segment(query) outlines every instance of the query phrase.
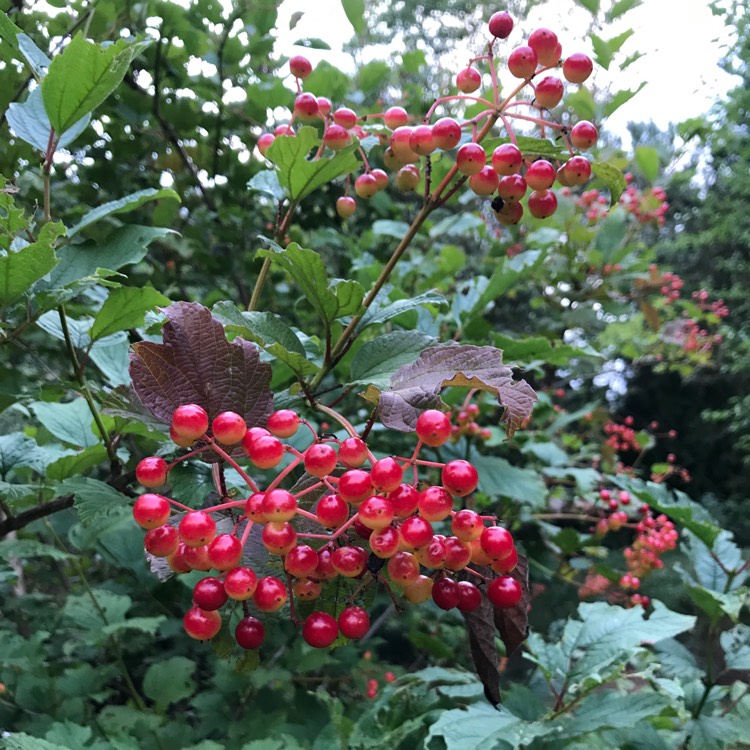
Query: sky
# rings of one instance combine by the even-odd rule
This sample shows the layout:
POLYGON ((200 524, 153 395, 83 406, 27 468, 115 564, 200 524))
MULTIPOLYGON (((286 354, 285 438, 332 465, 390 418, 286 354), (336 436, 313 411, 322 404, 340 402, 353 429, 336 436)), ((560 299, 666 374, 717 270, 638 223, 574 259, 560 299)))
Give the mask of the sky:
MULTIPOLYGON (((645 56, 621 73, 614 62, 608 70, 596 70, 594 81, 596 86, 613 90, 632 89, 645 80, 649 82, 637 95, 608 119, 606 128, 626 138, 626 126, 629 121, 653 121, 663 128, 669 123, 706 114, 714 101, 721 99, 735 82, 717 66, 730 37, 721 18, 711 15, 708 0, 643 0, 642 5, 625 14, 620 23, 602 30, 601 37, 610 38, 632 27, 635 32, 623 47, 624 57, 635 51, 645 52, 645 56)), ((347 70, 351 65, 351 59, 341 53, 343 43, 351 38, 353 30, 344 13, 340 0, 318 0, 310 12, 310 0, 285 0, 281 8, 279 23, 279 42, 276 49, 279 54, 305 53, 313 62, 325 58, 347 70), (284 47, 303 37, 319 37, 330 44, 332 51, 303 50, 298 47, 284 47), (290 18, 295 11, 303 14, 292 32, 288 30, 290 18)), ((590 15, 573 0, 557 1, 532 11, 527 28, 546 26, 553 29, 567 26, 559 35, 565 52, 581 51, 591 53, 591 43, 584 37, 590 15), (550 14, 550 8, 557 8, 557 18, 550 14)), ((514 28, 507 50, 522 43, 522 33, 514 28)), ((466 58, 472 52, 466 48, 466 58)))

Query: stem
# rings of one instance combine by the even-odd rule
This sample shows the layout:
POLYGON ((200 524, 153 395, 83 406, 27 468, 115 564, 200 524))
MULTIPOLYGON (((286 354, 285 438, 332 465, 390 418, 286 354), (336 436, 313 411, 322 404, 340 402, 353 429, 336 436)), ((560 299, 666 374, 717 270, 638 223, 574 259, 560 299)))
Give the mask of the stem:
MULTIPOLYGON (((266 257, 264 261, 255 284, 248 308, 248 311, 253 311, 257 309, 260 299, 261 293, 265 284, 269 273, 271 262, 271 257, 266 257)), ((292 200, 289 205, 286 213, 275 233, 275 242, 280 243, 289 227, 293 214, 296 209, 298 204, 298 200, 292 200)))
POLYGON ((213 439, 209 438, 209 442, 213 451, 223 459, 238 472, 243 479, 253 492, 259 492, 259 489, 254 481, 242 468, 235 460, 213 441, 213 439))
POLYGON ((64 307, 61 305, 57 308, 68 354, 73 368, 75 378, 78 382, 98 430, 106 448, 107 454, 113 467, 119 466, 119 462, 114 445, 104 425, 96 404, 89 389, 71 338, 64 307))

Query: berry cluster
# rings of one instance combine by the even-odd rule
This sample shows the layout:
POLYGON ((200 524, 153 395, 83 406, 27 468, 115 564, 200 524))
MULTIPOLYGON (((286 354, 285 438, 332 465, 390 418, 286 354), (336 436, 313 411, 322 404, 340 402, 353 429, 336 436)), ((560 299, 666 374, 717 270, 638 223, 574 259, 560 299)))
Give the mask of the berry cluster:
POLYGON ((486 440, 490 438, 492 434, 490 429, 481 427, 476 421, 480 411, 478 404, 468 403, 454 411, 455 422, 452 426, 451 431, 451 437, 453 441, 457 441, 462 436, 477 438, 481 440, 486 440))
POLYGON ((659 226, 665 225, 665 215, 669 208, 669 204, 666 200, 666 193, 664 189, 658 186, 641 192, 631 183, 632 175, 626 174, 626 180, 630 183, 620 198, 620 204, 642 224, 655 223, 659 226))
POLYGON ((628 417, 623 425, 612 422, 608 422, 603 426, 603 430, 607 437, 605 443, 617 452, 632 451, 640 452, 641 447, 638 441, 637 433, 632 427, 632 417, 628 417))
POLYGON ((709 301, 709 293, 703 289, 698 291, 693 292, 692 296, 693 300, 697 303, 701 311, 711 313, 715 315, 719 318, 724 318, 728 316, 729 310, 723 299, 719 299, 713 302, 709 301))
POLYGON ((681 297, 681 290, 684 285, 683 279, 677 274, 669 271, 663 273, 661 277, 662 284, 660 291, 665 300, 665 304, 670 304, 681 297))
MULTIPOLYGON (((535 29, 521 45, 514 48, 507 57, 507 72, 517 81, 505 98, 501 96, 494 48, 498 40, 506 39, 513 30, 513 19, 505 12, 493 14, 489 22, 490 41, 486 53, 474 58, 455 76, 458 92, 437 98, 423 118, 415 117, 396 104, 381 112, 360 115, 347 106, 334 109, 329 99, 301 90, 313 67, 305 57, 297 56, 290 59, 290 71, 296 80, 297 93, 290 122, 260 136, 257 146, 263 156, 276 138, 294 136, 294 123, 319 123, 322 128, 322 145, 316 157, 322 156, 327 149, 335 153, 370 135, 379 139, 384 148, 381 167, 371 164, 365 151, 359 148, 365 171, 354 179, 353 190, 357 197, 367 199, 389 186, 391 172, 397 188, 404 191, 415 190, 424 178, 426 196, 430 191, 430 155, 438 151, 452 153, 453 168, 432 196, 435 200, 448 198, 442 194, 456 175, 460 178, 448 195, 466 181, 476 196, 494 196, 492 207, 498 220, 505 225, 517 224, 525 211, 520 200, 526 196, 526 207, 532 216, 543 219, 553 214, 558 204, 552 185, 575 186, 588 182, 592 171, 590 160, 575 151, 591 149, 599 139, 596 126, 585 120, 572 125, 563 124, 550 113, 562 100, 566 82, 581 85, 592 73, 593 61, 581 52, 562 57, 562 48, 554 31, 544 28, 535 29), (535 124, 542 138, 552 134, 561 137, 568 153, 550 161, 521 148, 512 123, 535 124), (434 119, 438 108, 467 102, 481 104, 482 112, 464 121, 454 113, 434 119), (482 143, 499 121, 508 135, 504 142, 485 147, 482 143), (491 96, 479 91, 485 81, 479 66, 487 66, 491 83, 491 96), (561 67, 562 78, 548 73, 561 67), (424 160, 428 168, 420 170, 420 160, 424 160)), ((349 195, 349 179, 345 194, 337 200, 336 211, 344 219, 356 212, 356 199, 349 195)))
POLYGON ((364 636, 370 627, 369 613, 356 603, 368 587, 378 581, 397 588, 408 602, 419 603, 432 599, 439 608, 471 612, 481 604, 483 592, 496 608, 515 607, 523 597, 520 583, 510 575, 518 559, 512 535, 492 518, 466 508, 454 509, 454 505, 477 489, 478 473, 470 461, 458 460, 442 463, 419 458, 421 447, 440 447, 452 437, 451 419, 441 411, 427 410, 418 417, 416 428, 418 442, 412 456, 376 458, 347 421, 327 408, 351 433, 345 440, 319 436, 311 424, 290 410, 275 411, 264 427, 248 427, 241 416, 230 411, 217 415, 210 424, 206 411, 195 403, 176 408, 170 425, 173 442, 192 449, 170 465, 161 457, 146 457, 137 465, 136 478, 147 490, 165 486, 171 467, 185 459, 210 450, 240 474, 251 492, 247 499, 233 500, 223 496, 219 504, 197 511, 163 495, 147 492, 137 499, 132 512, 137 523, 147 530, 143 546, 152 556, 165 558, 173 572, 217 571, 194 585, 192 608, 183 617, 186 633, 200 641, 216 636, 222 624, 221 607, 240 604, 244 615, 235 627, 235 639, 242 648, 258 648, 264 640, 265 628, 256 614, 274 612, 289 604, 291 618, 300 625, 305 642, 319 648, 329 647, 341 635, 352 640, 364 636), (361 579, 344 608, 337 612, 313 611, 300 623, 293 603, 319 599, 327 582, 337 578, 361 579), (260 575, 245 561, 245 549, 253 527, 260 526, 260 542, 283 569, 286 581, 274 575, 260 575), (231 455, 239 445, 255 469, 276 469, 286 457, 287 462, 263 490, 231 455), (283 440, 294 436, 302 424, 311 430, 314 442, 302 452, 283 440), (296 469, 304 470, 307 479, 302 490, 286 489, 281 485, 296 469), (234 525, 232 533, 217 533, 218 514, 228 514, 234 525), (440 483, 420 480, 419 472, 440 474, 440 483), (486 576, 468 566, 472 563, 489 567, 486 576), (313 510, 300 507, 313 497, 319 496, 313 510), (185 512, 171 518, 173 507, 185 512))
POLYGON ((650 602, 648 597, 634 592, 640 588, 642 579, 655 570, 663 567, 662 554, 676 548, 678 535, 673 523, 663 514, 654 517, 649 506, 644 504, 638 508, 641 518, 635 523, 631 523, 628 512, 620 508, 632 503, 630 495, 627 491, 619 491, 616 496, 608 489, 602 489, 599 493, 599 498, 606 503, 607 511, 596 524, 595 530, 596 536, 604 536, 610 531, 618 531, 624 528, 633 528, 636 533, 633 543, 623 551, 627 572, 616 581, 621 591, 612 588, 613 582, 605 577, 594 573, 589 573, 584 584, 579 591, 579 597, 585 598, 606 593, 615 599, 620 598, 623 591, 626 596, 626 603, 647 607, 650 602))

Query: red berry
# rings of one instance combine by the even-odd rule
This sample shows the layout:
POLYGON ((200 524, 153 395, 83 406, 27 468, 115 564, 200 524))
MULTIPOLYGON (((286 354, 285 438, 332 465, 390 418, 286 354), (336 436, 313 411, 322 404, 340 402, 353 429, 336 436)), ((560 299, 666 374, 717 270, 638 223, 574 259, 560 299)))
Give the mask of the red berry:
POLYGON ((249 616, 245 616, 237 625, 235 629, 235 639, 239 646, 245 649, 257 649, 262 645, 265 635, 265 631, 263 623, 255 617, 249 616))
POLYGON ((317 580, 310 578, 305 578, 296 581, 292 587, 294 595, 299 599, 305 601, 311 601, 318 598, 322 592, 322 584, 317 580))
POLYGON ((450 493, 440 486, 431 486, 420 492, 418 503, 418 510, 421 517, 430 522, 443 520, 448 517, 453 509, 453 499, 450 493))
POLYGON ((179 537, 176 528, 168 523, 164 525, 148 530, 144 537, 144 549, 155 557, 167 557, 175 552, 179 543, 179 537))
POLYGON ((233 445, 240 442, 244 436, 247 430, 247 426, 245 420, 238 414, 231 411, 227 411, 219 414, 213 419, 211 427, 214 438, 221 443, 228 445, 233 445))
POLYGON ((325 97, 318 97, 317 99, 319 112, 322 118, 326 118, 330 114, 332 107, 331 101, 325 97))
POLYGON ((263 528, 261 535, 261 540, 264 546, 269 553, 275 555, 284 555, 291 551, 297 543, 297 534, 293 527, 287 522, 272 522, 266 524, 263 528))
POLYGON ((541 219, 546 218, 554 214, 557 208, 557 199, 555 193, 550 190, 536 190, 529 195, 528 202, 528 208, 530 213, 535 217, 541 219))
POLYGON ((430 409, 421 413, 417 419, 416 426, 417 438, 430 447, 438 447, 444 444, 450 438, 451 432, 451 423, 448 415, 438 410, 430 409))
POLYGON ((589 180, 591 175, 591 164, 584 156, 572 156, 563 167, 569 185, 574 186, 583 184, 589 180))
POLYGON ((252 569, 240 566, 228 571, 224 578, 224 587, 230 599, 240 601, 244 601, 252 597, 257 587, 257 577, 255 573, 252 569))
POLYGON ((395 518, 405 518, 411 515, 417 510, 419 494, 415 487, 405 484, 401 484, 400 486, 388 494, 388 499, 392 502, 394 509, 395 518))
POLYGON ((521 79, 527 79, 531 78, 536 70, 538 62, 538 58, 537 54, 530 46, 522 45, 513 50, 508 57, 508 68, 512 75, 521 79))
POLYGON ((346 147, 351 141, 351 136, 348 130, 342 126, 334 123, 328 126, 325 131, 323 137, 324 144, 333 151, 338 151, 346 147))
POLYGON ((527 188, 527 181, 519 174, 507 175, 501 178, 498 185, 498 195, 507 203, 517 203, 525 195, 527 188))
POLYGON ((414 549, 422 547, 429 543, 432 539, 434 532, 433 528, 429 521, 419 516, 411 516, 403 521, 399 528, 399 533, 401 540, 403 546, 408 549, 414 549))
POLYGON ((368 528, 376 530, 389 526, 394 517, 394 510, 392 502, 386 498, 379 496, 372 496, 364 501, 359 507, 358 511, 359 517, 359 521, 368 528))
POLYGON ((481 594, 476 585, 469 581, 460 581, 457 583, 459 599, 456 606, 462 612, 466 613, 474 611, 480 606, 482 601, 481 594))
POLYGON ((384 123, 389 129, 394 130, 399 127, 406 125, 408 118, 406 110, 398 106, 394 106, 386 110, 384 114, 384 123))
POLYGON ((419 575, 419 564, 413 554, 404 551, 400 551, 390 558, 387 564, 387 571, 390 578, 394 583, 404 586, 416 580, 419 575))
POLYGON ((243 447, 252 463, 259 468, 264 469, 272 468, 278 465, 283 458, 285 450, 284 446, 279 439, 271 435, 261 435, 250 441, 243 440, 243 447))
POLYGON ((419 575, 406 585, 403 590, 404 598, 412 604, 420 604, 428 601, 431 597, 433 582, 432 578, 423 575, 419 575))
POLYGON ((355 505, 360 503, 372 494, 373 487, 369 472, 359 469, 351 469, 343 474, 339 479, 338 488, 338 494, 346 501, 355 505))
POLYGON ((351 546, 337 547, 333 552, 331 558, 331 562, 335 571, 342 576, 349 578, 354 578, 360 575, 364 571, 367 561, 367 555, 362 548, 351 546))
POLYGON ((226 592, 222 581, 214 577, 208 577, 202 579, 195 584, 193 591, 193 601, 195 605, 206 611, 211 611, 220 609, 228 600, 228 596, 226 592))
POLYGON ((273 134, 275 137, 286 136, 294 136, 295 134, 294 128, 287 124, 282 124, 277 126, 274 130, 273 134))
POLYGON ((376 168, 371 170, 370 174, 375 177, 378 190, 383 190, 387 188, 389 183, 389 179, 388 175, 384 170, 376 168))
POLYGON ((344 524, 349 517, 349 506, 339 495, 325 495, 319 501, 316 508, 316 512, 318 520, 324 527, 334 529, 339 527, 344 524))
POLYGON ((266 518, 262 511, 262 505, 265 493, 255 493, 248 498, 245 507, 245 514, 253 521, 261 524, 266 522, 266 518))
POLYGON ((510 34, 513 28, 514 23, 512 18, 506 11, 502 11, 493 14, 490 19, 488 24, 490 33, 493 37, 503 39, 507 38, 510 34))
POLYGON ((338 454, 339 461, 349 467, 358 467, 366 462, 368 454, 367 447, 364 441, 356 437, 351 437, 342 441, 339 447, 338 454))
POLYGON ((327 476, 332 472, 337 463, 337 455, 336 451, 332 445, 327 443, 316 443, 307 448, 304 454, 304 466, 306 471, 311 475, 320 478, 327 476))
POLYGON ((269 417, 267 426, 270 433, 279 438, 287 438, 296 434, 300 421, 299 417, 293 410, 283 409, 273 412, 269 417))
POLYGON ((356 200, 349 196, 340 196, 336 202, 336 212, 342 219, 346 219, 355 213, 356 209, 356 200))
POLYGON ((258 138, 257 145, 258 149, 262 156, 266 156, 265 155, 268 149, 275 139, 274 135, 270 133, 264 133, 258 138))
POLYGON ((378 187, 376 178, 371 173, 365 173, 360 175, 355 179, 354 186, 354 190, 358 197, 365 199, 370 198, 378 192, 378 187))
POLYGON ((400 542, 399 534, 397 529, 389 525, 375 531, 370 536, 368 541, 371 551, 378 557, 385 559, 392 557, 399 550, 400 542))
POLYGON ((286 556, 284 562, 285 570, 291 575, 297 578, 301 578, 313 576, 318 564, 318 555, 316 551, 308 545, 299 545, 290 550, 286 556))
POLYGON ((455 571, 463 569, 468 565, 472 558, 472 550, 471 543, 466 543, 455 537, 448 537, 445 541, 446 555, 444 565, 446 569, 455 571))
POLYGON ((509 556, 512 552, 514 548, 514 541, 510 532, 502 526, 492 526, 484 529, 480 537, 480 543, 482 548, 491 559, 503 559, 509 556))
POLYGON ((220 534, 213 539, 208 546, 208 557, 213 567, 218 570, 223 571, 236 567, 240 562, 242 555, 242 545, 239 539, 232 534, 220 534))
POLYGON ((515 144, 509 143, 499 145, 493 152, 492 159, 492 168, 500 175, 509 175, 519 173, 523 162, 523 154, 515 144))
POLYGON ((345 609, 339 614, 338 621, 338 626, 342 634, 346 637, 352 639, 357 639, 361 638, 369 631, 370 625, 370 617, 366 610, 360 607, 354 606, 350 606, 345 609))
POLYGON ((470 542, 481 537, 484 527, 482 519, 478 513, 469 509, 462 509, 455 514, 451 521, 451 529, 457 538, 465 542, 470 542))
POLYGON ((400 464, 393 457, 388 457, 377 460, 373 465, 370 474, 371 481, 374 487, 377 491, 388 492, 395 490, 401 483, 404 471, 400 464))
POLYGON ((183 574, 191 571, 192 569, 185 556, 185 554, 188 548, 184 543, 180 542, 174 552, 167 556, 167 563, 172 571, 177 574, 183 574))
POLYGON ((206 571, 211 570, 212 565, 208 557, 208 545, 194 546, 186 545, 183 552, 184 560, 193 570, 206 571))
POLYGON ((411 148, 411 140, 412 128, 407 126, 402 126, 395 129, 391 135, 389 144, 396 159, 403 164, 412 163, 418 161, 420 155, 411 148))
POLYGON ((207 545, 216 535, 216 525, 213 519, 209 514, 202 511, 191 511, 186 513, 181 520, 179 526, 179 533, 183 542, 190 547, 196 547, 207 545))
POLYGON ((322 547, 318 552, 318 565, 315 574, 315 578, 322 580, 332 580, 339 574, 334 568, 332 562, 332 551, 330 547, 322 547))
POLYGON ((487 595, 491 603, 498 608, 508 608, 515 607, 520 602, 523 592, 520 584, 513 578, 509 576, 500 576, 492 581, 489 585, 487 591, 487 595))
POLYGON ((196 404, 186 404, 176 408, 172 415, 171 426, 176 436, 185 440, 196 440, 204 435, 208 428, 209 422, 208 415, 202 407, 196 404))
POLYGON ((305 620, 303 624, 302 631, 303 639, 311 646, 318 648, 327 648, 338 638, 338 626, 335 619, 329 614, 324 612, 312 612, 305 620))
POLYGON ((336 110, 333 117, 335 124, 340 125, 349 130, 353 128, 357 123, 357 113, 347 107, 343 107, 336 110))
POLYGON ((459 90, 464 93, 470 94, 476 91, 480 88, 482 81, 482 75, 475 69, 470 67, 460 71, 457 75, 456 80, 456 84, 459 90))
POLYGON ((303 122, 309 122, 319 118, 320 116, 317 99, 315 96, 309 93, 301 93, 296 97, 293 108, 294 116, 303 122))
POLYGON ((450 150, 456 147, 460 141, 461 137, 461 127, 457 121, 449 117, 445 117, 437 120, 432 128, 432 134, 437 148, 444 150, 450 150))
POLYGON ((259 579, 253 597, 254 605, 262 612, 273 612, 278 610, 285 604, 288 595, 285 584, 276 577, 268 576, 259 579))
POLYGON ((516 568, 518 561, 518 554, 516 548, 514 547, 509 555, 505 558, 492 560, 491 565, 492 569, 497 573, 506 574, 511 573, 516 568))
POLYGON ((567 81, 574 83, 582 83, 588 78, 593 70, 593 62, 587 55, 580 53, 574 53, 566 58, 563 63, 563 74, 567 81))
POLYGON ((168 465, 166 461, 159 457, 153 456, 142 459, 136 467, 136 478, 139 483, 145 487, 150 488, 155 488, 163 486, 167 482, 168 469, 168 465))
POLYGON ((432 588, 432 598, 436 605, 441 609, 448 610, 458 606, 460 599, 459 589, 457 583, 451 578, 444 577, 435 581, 432 588))
POLYGON ((556 175, 556 170, 553 164, 543 159, 539 159, 528 166, 526 170, 525 178, 528 186, 533 190, 542 190, 549 189, 554 183, 556 175))
POLYGON ((154 529, 164 525, 167 521, 170 515, 170 505, 167 499, 160 495, 152 493, 147 493, 142 495, 136 500, 132 511, 134 519, 141 528, 148 529, 154 529))
POLYGON ((303 56, 297 55, 290 58, 289 63, 290 71, 296 78, 305 79, 312 71, 312 66, 309 60, 303 56))
POLYGON ((293 495, 285 489, 280 488, 276 488, 265 493, 262 501, 261 510, 267 521, 276 522, 282 522, 291 520, 297 512, 297 502, 293 495))
POLYGON ((528 40, 528 44, 537 54, 539 63, 545 66, 550 66, 555 65, 559 62, 560 56, 558 49, 558 39, 556 34, 552 31, 545 28, 539 28, 531 33, 528 40))
POLYGON ((483 147, 476 143, 466 143, 459 148, 456 155, 456 166, 459 172, 466 175, 475 175, 482 171, 486 165, 486 154, 483 147))
POLYGON ((430 155, 437 147, 433 134, 433 130, 431 126, 422 124, 414 127, 411 133, 409 143, 411 149, 416 153, 422 155, 430 155))
POLYGON ((444 565, 446 554, 446 547, 444 539, 441 535, 434 535, 431 541, 425 546, 414 551, 414 555, 421 565, 431 569, 441 569, 444 565))
POLYGON ((583 120, 574 125, 570 132, 570 138, 573 145, 577 148, 584 150, 588 149, 595 145, 598 139, 598 132, 595 126, 590 122, 583 120))
POLYGON ((213 638, 219 631, 221 627, 221 617, 217 611, 206 611, 195 605, 185 613, 183 620, 184 629, 189 636, 197 640, 207 640, 213 638))
POLYGON ((498 185, 498 176, 494 169, 490 166, 485 166, 477 173, 470 176, 469 183, 470 189, 476 194, 482 196, 492 195, 497 189, 498 185))
POLYGON ((449 462, 443 469, 441 477, 442 484, 452 495, 463 496, 468 495, 476 489, 478 482, 478 474, 476 469, 470 462, 460 459, 449 462))
POLYGON ((540 81, 535 87, 534 92, 535 98, 537 103, 546 108, 551 109, 558 105, 561 100, 564 93, 564 84, 557 76, 547 76, 540 81))

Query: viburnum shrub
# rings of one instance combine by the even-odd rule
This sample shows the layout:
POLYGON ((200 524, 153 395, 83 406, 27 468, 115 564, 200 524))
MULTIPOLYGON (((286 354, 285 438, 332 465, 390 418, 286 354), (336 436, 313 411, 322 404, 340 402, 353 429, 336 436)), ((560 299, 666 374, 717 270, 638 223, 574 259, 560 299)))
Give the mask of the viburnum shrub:
POLYGON ((491 517, 461 506, 477 486, 478 473, 466 460, 438 461, 423 457, 422 449, 438 448, 452 438, 449 415, 433 408, 421 412, 415 423, 416 444, 411 455, 376 458, 346 419, 329 407, 317 406, 346 429, 349 436, 341 440, 321 435, 310 422, 288 408, 270 413, 265 426, 286 438, 273 437, 267 428, 245 426, 243 436, 235 426, 246 424, 239 414, 225 410, 210 422, 203 406, 189 402, 173 410, 170 433, 193 440, 191 449, 168 464, 157 456, 142 459, 135 474, 146 486, 167 484, 170 470, 184 461, 213 454, 218 471, 231 466, 245 482, 247 496, 235 499, 224 497, 214 504, 195 511, 175 498, 145 492, 134 502, 133 517, 148 532, 144 544, 151 557, 164 558, 175 575, 197 570, 211 573, 194 584, 192 608, 184 615, 185 632, 199 641, 213 638, 221 629, 223 609, 228 617, 238 610, 242 617, 234 628, 235 640, 243 648, 259 648, 266 632, 261 614, 286 609, 307 643, 320 649, 332 645, 340 635, 353 640, 366 635, 371 620, 364 604, 372 587, 383 586, 395 597, 400 593, 406 602, 420 603, 431 599, 441 608, 472 612, 480 607, 485 596, 495 609, 524 608, 525 570, 515 577, 519 559, 511 533, 491 517), (332 613, 315 610, 301 618, 301 605, 325 597, 328 587, 340 587, 340 577, 357 580, 348 593, 344 607, 332 613), (265 485, 252 475, 258 470, 271 468, 266 455, 280 451, 288 461, 265 485), (253 566, 269 567, 266 557, 253 560, 251 538, 277 560, 278 575, 265 575, 253 566), (312 442, 303 452, 284 441, 301 427, 309 431, 312 442), (240 444, 251 466, 244 468, 225 443, 240 444), (285 487, 303 469, 312 480, 285 487), (218 526, 229 520, 227 533, 218 533, 218 526))

